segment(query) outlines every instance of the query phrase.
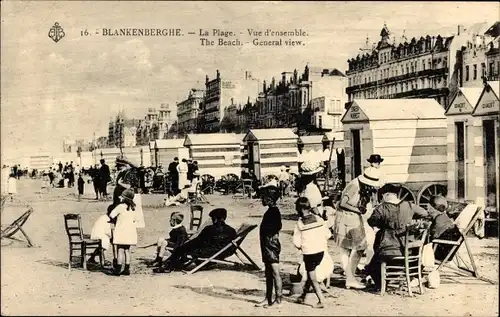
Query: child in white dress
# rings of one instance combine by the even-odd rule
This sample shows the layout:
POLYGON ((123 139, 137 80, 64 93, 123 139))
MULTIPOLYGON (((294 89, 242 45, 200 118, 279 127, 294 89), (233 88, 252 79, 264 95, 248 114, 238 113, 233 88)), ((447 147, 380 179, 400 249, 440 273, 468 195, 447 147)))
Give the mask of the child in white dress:
POLYGON ((137 244, 137 231, 135 209, 136 205, 133 200, 135 195, 133 190, 127 188, 119 197, 120 202, 111 212, 109 216, 112 219, 116 218, 116 224, 113 233, 113 244, 117 245, 117 264, 114 268, 114 275, 130 275, 130 263, 131 261, 130 246, 137 244), (120 271, 124 260, 125 262, 125 267, 123 272, 120 271))

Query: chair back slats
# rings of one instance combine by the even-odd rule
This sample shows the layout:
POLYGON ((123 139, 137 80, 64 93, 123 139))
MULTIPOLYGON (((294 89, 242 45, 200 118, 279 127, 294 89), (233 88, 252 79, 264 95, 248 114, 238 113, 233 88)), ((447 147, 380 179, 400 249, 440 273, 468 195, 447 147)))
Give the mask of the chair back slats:
POLYGON ((191 217, 190 222, 190 230, 198 230, 200 227, 202 223, 203 209, 203 207, 199 205, 191 205, 190 208, 191 217))
POLYGON ((81 222, 81 215, 79 214, 64 214, 65 228, 69 239, 69 243, 76 242, 83 240, 83 234, 81 222))

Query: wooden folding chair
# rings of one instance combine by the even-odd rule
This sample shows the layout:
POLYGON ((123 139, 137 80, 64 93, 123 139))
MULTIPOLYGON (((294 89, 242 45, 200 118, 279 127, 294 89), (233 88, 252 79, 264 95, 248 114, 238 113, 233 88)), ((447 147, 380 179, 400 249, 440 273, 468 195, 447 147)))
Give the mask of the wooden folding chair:
POLYGON ((18 218, 11 224, 3 229, 2 228, 1 234, 1 238, 10 238, 19 231, 21 232, 27 241, 29 247, 34 247, 34 245, 31 241, 29 237, 23 228, 22 228, 29 218, 34 211, 31 207, 29 209, 18 218))
POLYGON ((394 257, 388 262, 381 262, 381 287, 380 294, 384 296, 388 284, 396 282, 405 282, 410 296, 412 295, 411 277, 417 278, 420 294, 424 293, 422 273, 422 257, 423 249, 428 233, 428 227, 424 230, 420 232, 411 225, 407 225, 403 241, 404 245, 404 252, 403 256, 398 256, 394 257), (410 241, 410 234, 417 233, 416 241, 410 241))
POLYGON ((251 198, 252 186, 252 180, 250 179, 241 179, 237 181, 237 184, 233 192, 233 198, 239 198, 237 197, 246 198, 251 198))
POLYGON ((94 239, 90 239, 90 235, 84 234, 81 223, 81 214, 65 214, 64 217, 66 231, 69 239, 69 255, 68 270, 70 270, 72 261, 75 258, 79 258, 84 270, 87 270, 86 256, 92 254, 95 249, 100 248, 101 251, 99 255, 100 266, 103 267, 104 257, 104 253, 102 247, 101 240, 94 239))
POLYGON ((257 225, 252 225, 244 224, 238 229, 236 238, 234 239, 224 247, 209 258, 196 258, 188 254, 187 253, 187 257, 191 260, 185 265, 187 266, 193 263, 199 261, 203 262, 201 263, 191 270, 185 273, 192 274, 196 272, 209 263, 231 264, 235 265, 239 263, 231 261, 217 259, 220 255, 227 251, 228 249, 233 248, 233 252, 226 257, 227 258, 232 255, 236 255, 243 264, 246 264, 237 252, 238 251, 249 261, 251 266, 256 270, 260 270, 259 266, 255 263, 245 251, 241 248, 241 244, 249 233, 257 227, 257 225))
MULTIPOLYGON (((448 240, 435 239, 431 241, 434 247, 434 251, 436 251, 437 246, 441 244, 442 245, 451 246, 451 248, 444 260, 439 263, 437 270, 441 270, 445 266, 450 269, 461 275, 470 276, 474 277, 478 279, 493 284, 497 284, 493 280, 480 276, 470 247, 467 240, 467 233, 471 230, 478 219, 482 211, 483 213, 483 208, 479 206, 471 204, 465 208, 476 208, 476 209, 464 230, 460 230, 460 236, 456 241, 448 240), (472 269, 468 267, 465 261, 458 252, 463 243, 465 245, 472 269), (454 260, 456 267, 450 266, 448 262, 454 260), (460 265, 461 263, 465 265, 464 267, 460 265)), ((439 262, 437 258, 435 262, 439 262)), ((461 211, 464 212, 465 209, 461 211)))

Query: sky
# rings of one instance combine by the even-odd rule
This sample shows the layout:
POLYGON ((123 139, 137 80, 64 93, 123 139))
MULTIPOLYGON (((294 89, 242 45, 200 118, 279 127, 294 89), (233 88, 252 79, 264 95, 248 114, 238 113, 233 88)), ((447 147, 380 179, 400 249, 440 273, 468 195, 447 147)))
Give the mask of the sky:
POLYGON ((142 118, 148 107, 159 107, 162 102, 174 105, 184 99, 191 88, 203 85, 206 75, 213 79, 218 68, 223 76, 236 77, 248 70, 258 79, 269 81, 274 76, 279 79, 281 72, 297 69, 301 73, 306 65, 346 70, 348 59, 356 56, 368 37, 372 43, 378 41, 380 31, 385 23, 398 40, 404 30, 406 37, 428 35, 452 35, 457 29, 458 24, 468 25, 484 21, 493 24, 500 14, 500 5, 494 2, 280 2, 111 2, 41 1, 33 2, 1 1, 1 143, 2 157, 13 157, 40 152, 61 151, 63 139, 92 139, 94 133, 98 136, 107 135, 108 121, 120 108, 124 108, 128 117, 142 118), (244 34, 239 36, 245 44, 238 47, 202 47, 198 36, 168 37, 103 37, 102 28, 180 28, 184 33, 216 28, 244 34), (297 47, 257 47, 245 42, 253 39, 244 33, 249 29, 293 30, 300 27, 309 34, 302 39, 306 45, 297 47), (48 36, 48 31, 56 21, 62 26, 66 36, 56 44, 48 36), (99 30, 99 35, 80 36, 85 29, 91 31, 99 30))

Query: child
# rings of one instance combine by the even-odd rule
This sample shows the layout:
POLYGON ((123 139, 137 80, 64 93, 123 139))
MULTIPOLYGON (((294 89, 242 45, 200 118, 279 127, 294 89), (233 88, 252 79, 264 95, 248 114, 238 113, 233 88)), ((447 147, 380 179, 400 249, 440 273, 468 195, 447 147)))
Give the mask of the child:
POLYGON ((135 215, 134 213, 136 205, 133 201, 135 196, 134 191, 130 189, 126 189, 119 197, 119 202, 110 213, 109 217, 112 219, 116 218, 116 224, 113 233, 113 244, 117 245, 117 264, 114 268, 114 275, 118 276, 121 275, 130 275, 130 263, 131 259, 130 250, 130 246, 137 244, 137 234, 135 220, 135 215), (120 272, 124 257, 125 259, 125 267, 123 272, 120 272))
MULTIPOLYGON (((110 219, 107 212, 107 214, 102 215, 97 219, 92 228, 91 235, 90 239, 96 239, 101 240, 101 244, 102 250, 100 248, 96 248, 96 249, 93 253, 88 261, 90 263, 95 264, 97 263, 95 259, 102 251, 108 250, 111 245, 111 226, 110 219)), ((116 267, 116 263, 114 263, 114 267, 116 267)))
POLYGON ((281 195, 279 188, 273 185, 267 185, 261 188, 262 202, 263 206, 267 206, 268 210, 264 214, 260 228, 260 244, 263 261, 265 265, 266 289, 266 298, 255 306, 260 307, 266 308, 271 306, 278 307, 281 305, 282 295, 282 280, 279 271, 279 257, 281 249, 279 238, 279 232, 282 228, 281 215, 276 203, 281 195), (272 300, 273 285, 275 289, 276 295, 275 301, 272 300))
POLYGON ((324 308, 323 303, 324 299, 322 293, 315 271, 317 266, 322 262, 327 245, 327 241, 331 236, 330 232, 322 218, 312 213, 309 201, 306 197, 300 197, 296 202, 296 210, 299 216, 299 219, 294 229, 293 242, 297 249, 301 250, 303 255, 303 259, 307 273, 307 280, 304 286, 302 295, 298 298, 297 303, 303 304, 307 293, 312 284, 313 287, 319 302, 312 307, 317 308, 324 308))
POLYGON ((186 229, 182 224, 184 217, 182 213, 176 212, 172 212, 170 219, 170 224, 171 228, 168 239, 161 237, 158 239, 157 246, 157 252, 156 259, 150 264, 152 265, 157 264, 161 266, 162 261, 167 259, 171 254, 172 252, 186 241, 188 240, 188 235, 186 229))
POLYGON ((79 177, 77 182, 78 188, 78 201, 81 201, 81 197, 83 196, 84 192, 84 185, 85 183, 82 177, 82 175, 83 174, 79 173, 79 177))
MULTIPOLYGON (((48 193, 50 189, 49 186, 49 177, 47 173, 43 172, 42 176, 42 180, 41 189, 47 191, 48 193)), ((9 181, 10 183, 10 178, 9 181)))

